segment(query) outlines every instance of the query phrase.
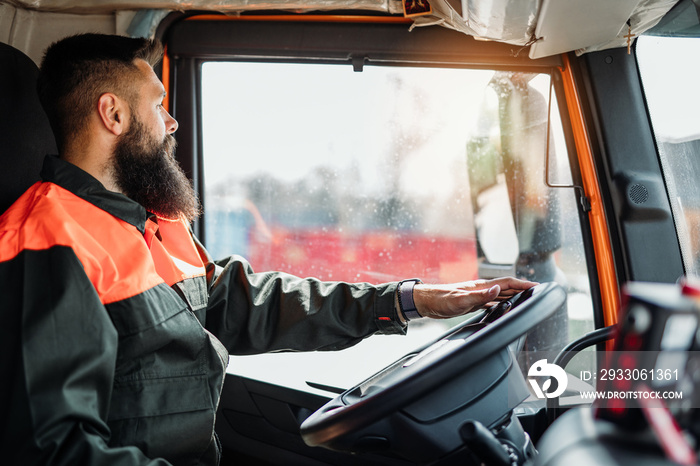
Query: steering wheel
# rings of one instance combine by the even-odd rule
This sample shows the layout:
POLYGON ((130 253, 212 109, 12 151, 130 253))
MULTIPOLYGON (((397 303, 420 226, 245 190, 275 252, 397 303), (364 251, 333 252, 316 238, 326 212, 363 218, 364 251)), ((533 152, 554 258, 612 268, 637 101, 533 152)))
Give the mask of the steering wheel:
MULTIPOLYGON (((391 422, 387 429, 395 429, 397 425, 422 417, 431 429, 435 429, 435 420, 443 419, 451 408, 444 408, 445 398, 460 398, 464 393, 462 389, 449 391, 449 385, 458 379, 469 391, 474 384, 481 387, 474 397, 474 403, 493 403, 488 396, 498 382, 507 379, 503 371, 493 376, 495 381, 484 380, 482 369, 501 365, 509 371, 513 364, 507 354, 509 345, 551 315, 565 303, 567 293, 556 283, 542 283, 484 311, 480 322, 471 319, 456 326, 435 341, 409 354, 333 399, 310 416, 301 425, 301 436, 309 446, 322 446, 335 450, 368 451, 387 449, 390 442, 382 433, 382 420, 402 410, 405 418, 398 422, 391 422), (422 404, 433 394, 440 392, 437 412, 428 414, 422 404), (418 407, 406 415, 407 407, 418 407)), ((513 412, 510 404, 498 417, 513 412)), ((528 394, 525 386, 525 393, 515 404, 520 403, 528 394)), ((492 406, 482 406, 480 412, 488 411, 492 406)), ((518 376, 524 386, 524 379, 518 369, 518 376)), ((462 414, 458 422, 465 422, 462 414)), ((466 402, 457 400, 463 407, 466 402)), ((506 397, 511 389, 506 388, 506 397)))

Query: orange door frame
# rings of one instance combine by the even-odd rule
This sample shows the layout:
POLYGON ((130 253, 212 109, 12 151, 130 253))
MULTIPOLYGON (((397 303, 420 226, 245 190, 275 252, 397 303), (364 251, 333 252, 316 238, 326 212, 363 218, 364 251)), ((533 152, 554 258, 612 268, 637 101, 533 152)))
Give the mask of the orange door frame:
POLYGON ((560 70, 562 78, 565 97, 573 132, 578 160, 580 168, 584 191, 591 205, 589 216, 601 297, 604 322, 606 326, 616 324, 620 300, 620 295, 609 232, 605 217, 599 181, 595 167, 590 139, 583 112, 582 105, 576 84, 569 56, 563 55, 564 66, 560 70))

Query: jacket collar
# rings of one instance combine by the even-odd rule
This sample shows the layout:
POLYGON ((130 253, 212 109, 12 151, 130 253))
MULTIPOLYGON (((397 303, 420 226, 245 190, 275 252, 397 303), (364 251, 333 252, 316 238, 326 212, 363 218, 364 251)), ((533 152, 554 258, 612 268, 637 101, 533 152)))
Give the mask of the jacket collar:
POLYGON ((55 156, 49 155, 44 159, 41 176, 44 181, 53 183, 69 191, 79 197, 116 217, 136 227, 143 234, 148 213, 141 205, 122 194, 107 190, 96 178, 74 165, 55 156))

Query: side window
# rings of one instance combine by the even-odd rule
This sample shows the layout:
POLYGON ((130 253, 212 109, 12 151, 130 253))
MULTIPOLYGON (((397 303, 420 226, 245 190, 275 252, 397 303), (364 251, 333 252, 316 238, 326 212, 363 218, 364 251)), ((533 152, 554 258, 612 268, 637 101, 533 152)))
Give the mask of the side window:
POLYGON ((698 74, 700 70, 700 38, 666 37, 642 37, 638 38, 637 57, 648 108, 671 205, 684 263, 686 275, 700 275, 700 186, 697 181, 700 177, 700 97, 696 91, 698 74))
MULTIPOLYGON (((570 182, 570 168, 556 103, 552 105, 552 123, 548 126, 549 75, 498 72, 481 70, 366 66, 360 74, 345 66, 279 63, 209 62, 201 66, 205 195, 205 244, 215 258, 237 253, 247 258, 256 271, 276 270, 328 280, 385 282, 420 276, 426 282, 454 282, 513 274, 539 281, 559 281, 569 292, 569 303, 549 326, 528 337, 533 348, 557 350, 574 338, 593 329, 593 314, 576 203, 573 190, 548 188, 544 183, 546 139, 550 134, 550 176, 557 184, 570 182)), ((434 338, 457 322, 425 319, 413 322, 406 337, 377 336, 339 353, 283 354, 236 357, 229 370, 252 377, 300 388, 308 381, 346 389, 414 348, 434 338)))

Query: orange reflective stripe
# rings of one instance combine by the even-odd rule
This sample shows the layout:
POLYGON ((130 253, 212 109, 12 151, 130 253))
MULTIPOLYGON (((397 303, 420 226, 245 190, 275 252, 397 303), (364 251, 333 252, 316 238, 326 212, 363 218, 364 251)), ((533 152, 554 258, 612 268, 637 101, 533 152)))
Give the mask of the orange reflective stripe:
POLYGON ((43 250, 57 246, 65 246, 72 249, 82 264, 86 274, 96 290, 103 304, 108 304, 135 296, 163 282, 157 273, 144 238, 137 228, 119 219, 68 191, 52 183, 37 183, 19 199, 3 218, 0 230, 4 232, 0 240, 0 261, 10 260, 24 250, 43 250))
MULTIPOLYGON (((186 279, 205 275, 204 265, 198 253, 187 226, 183 220, 169 220, 158 217, 158 227, 162 240, 153 241, 151 245, 151 253, 156 269, 165 282, 172 285, 186 279)), ((154 223, 149 220, 147 223, 154 223)))
POLYGON ((158 224, 148 219, 145 225, 144 240, 145 240, 148 248, 150 249, 155 238, 157 242, 156 236, 158 232, 159 228, 158 229, 158 224))
POLYGON ((107 304, 132 297, 164 282, 171 285, 186 279, 205 275, 205 268, 185 222, 158 218, 158 224, 148 218, 143 236, 138 229, 53 183, 37 183, 24 194, 3 218, 0 227, 0 262, 12 259, 24 250, 42 250, 57 246, 70 247, 76 254, 103 303, 107 304))

